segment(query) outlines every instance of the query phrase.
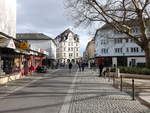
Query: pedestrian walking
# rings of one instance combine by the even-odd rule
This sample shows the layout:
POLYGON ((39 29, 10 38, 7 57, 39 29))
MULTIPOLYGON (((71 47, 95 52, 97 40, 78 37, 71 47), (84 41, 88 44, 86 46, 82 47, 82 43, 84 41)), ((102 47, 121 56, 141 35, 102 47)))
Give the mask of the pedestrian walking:
POLYGON ((33 67, 32 63, 29 69, 30 70, 30 74, 31 76, 34 70, 34 65, 33 67))
POLYGON ((102 76, 102 72, 104 67, 104 58, 99 58, 98 61, 99 73, 99 77, 102 76))
POLYGON ((72 64, 73 63, 69 62, 69 69, 70 73, 72 69, 72 64))
POLYGON ((81 64, 82 72, 84 72, 85 63, 83 61, 81 64))
POLYGON ((81 61, 77 62, 78 67, 80 72, 81 72, 81 62, 79 62, 81 61))

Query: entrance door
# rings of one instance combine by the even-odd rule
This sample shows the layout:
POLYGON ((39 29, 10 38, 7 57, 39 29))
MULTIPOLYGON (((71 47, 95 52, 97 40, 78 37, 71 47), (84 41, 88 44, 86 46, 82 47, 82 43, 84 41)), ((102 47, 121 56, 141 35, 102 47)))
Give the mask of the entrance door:
POLYGON ((104 58, 104 64, 107 68, 107 66, 112 66, 112 57, 106 57, 108 58, 104 58))
POLYGON ((117 66, 127 66, 127 57, 125 56, 119 56, 121 57, 117 57, 117 66))

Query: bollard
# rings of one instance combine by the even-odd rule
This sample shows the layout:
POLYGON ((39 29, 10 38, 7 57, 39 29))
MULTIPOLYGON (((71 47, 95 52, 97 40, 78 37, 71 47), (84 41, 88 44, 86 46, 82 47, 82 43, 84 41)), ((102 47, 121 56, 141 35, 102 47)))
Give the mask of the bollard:
POLYGON ((134 79, 132 77, 132 100, 135 100, 135 90, 134 79))
POLYGON ((115 74, 113 72, 113 86, 115 86, 115 74))
POLYGON ((120 77, 121 80, 119 81, 121 82, 120 85, 120 91, 122 91, 123 86, 122 75, 120 77))
POLYGON ((120 69, 118 67, 117 72, 117 76, 119 79, 120 75, 120 69))

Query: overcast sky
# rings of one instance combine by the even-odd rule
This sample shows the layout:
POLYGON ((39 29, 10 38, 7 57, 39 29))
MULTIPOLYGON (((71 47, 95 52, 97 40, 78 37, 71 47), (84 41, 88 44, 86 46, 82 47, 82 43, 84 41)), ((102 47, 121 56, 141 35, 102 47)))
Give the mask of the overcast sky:
POLYGON ((65 30, 65 29, 70 28, 72 31, 80 36, 81 50, 81 55, 84 50, 88 41, 92 38, 88 35, 88 31, 84 29, 80 28, 74 28, 73 22, 70 21, 72 20, 68 18, 66 12, 64 5, 64 1, 66 0, 17 0, 17 32, 37 32, 44 33, 49 36, 53 38, 54 38, 65 30))

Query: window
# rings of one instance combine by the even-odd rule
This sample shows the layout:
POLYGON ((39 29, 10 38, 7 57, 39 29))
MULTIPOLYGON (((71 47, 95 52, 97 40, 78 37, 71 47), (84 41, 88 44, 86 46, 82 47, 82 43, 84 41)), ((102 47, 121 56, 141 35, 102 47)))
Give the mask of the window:
POLYGON ((130 42, 129 41, 129 39, 126 39, 126 43, 130 42))
POLYGON ((108 41, 106 40, 101 40, 101 45, 109 44, 108 43, 108 41))
POLYGON ((130 31, 133 33, 138 33, 139 31, 139 29, 138 28, 134 28, 130 31))
POLYGON ((68 48, 68 51, 70 51, 70 48, 68 48))
POLYGON ((66 48, 64 46, 64 51, 66 51, 66 48))
POLYGON ((122 53, 122 48, 115 48, 115 53, 122 53))
POLYGON ((115 44, 122 43, 122 39, 114 39, 114 42, 115 44))
POLYGON ((64 57, 66 57, 66 53, 64 53, 64 57))
POLYGON ((129 48, 126 48, 126 52, 129 52, 129 48))
POLYGON ((69 53, 69 57, 72 57, 74 55, 71 53, 69 53))
POLYGON ((134 52, 134 48, 131 48, 131 52, 134 52))
POLYGON ((78 57, 78 53, 76 53, 77 58, 78 57))
POLYGON ((107 54, 108 53, 108 49, 104 48, 102 48, 101 51, 102 54, 107 54))
POLYGON ((76 51, 78 51, 78 48, 76 48, 76 51))
POLYGON ((135 48, 131 48, 131 52, 134 53, 139 52, 139 48, 137 47, 133 47, 135 48))
POLYGON ((71 48, 71 51, 73 51, 73 48, 71 48))
POLYGON ((145 52, 144 51, 141 47, 141 52, 145 52))

